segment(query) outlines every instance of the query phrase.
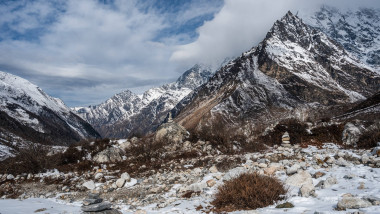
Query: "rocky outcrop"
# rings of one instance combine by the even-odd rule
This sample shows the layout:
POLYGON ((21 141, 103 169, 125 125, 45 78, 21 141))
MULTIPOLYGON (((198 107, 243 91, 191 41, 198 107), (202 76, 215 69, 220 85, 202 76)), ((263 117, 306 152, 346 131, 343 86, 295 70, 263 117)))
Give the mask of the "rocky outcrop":
POLYGON ((355 146, 359 139, 361 134, 362 134, 359 127, 356 126, 352 123, 348 123, 344 126, 344 130, 342 136, 342 141, 344 145, 346 145, 355 146))
POLYGON ((189 133, 185 128, 178 124, 170 120, 168 123, 166 123, 162 124, 157 130, 155 134, 155 140, 158 141, 162 141, 170 143, 180 143, 184 142, 185 139, 189 137, 189 133))
POLYGON ((125 154, 125 153, 122 149, 114 147, 110 147, 100 152, 94 156, 93 160, 98 163, 102 163, 117 162, 122 161, 125 154))

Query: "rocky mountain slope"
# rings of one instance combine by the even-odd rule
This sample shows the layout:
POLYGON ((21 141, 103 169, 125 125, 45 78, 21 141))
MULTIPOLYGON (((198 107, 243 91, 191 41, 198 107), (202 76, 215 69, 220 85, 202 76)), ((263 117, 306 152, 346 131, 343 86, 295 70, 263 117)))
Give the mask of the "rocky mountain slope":
POLYGON ((187 71, 173 83, 167 84, 160 87, 150 89, 141 95, 137 95, 127 90, 112 97, 103 103, 95 106, 75 108, 77 114, 90 123, 104 137, 112 137, 121 138, 133 135, 142 135, 155 130, 163 121, 168 113, 174 106, 194 89, 206 82, 211 75, 210 67, 197 65, 187 71))
POLYGON ((304 19, 306 23, 320 30, 336 41, 343 45, 346 50, 365 63, 369 66, 373 68, 378 72, 380 72, 380 9, 362 8, 354 11, 350 10, 340 10, 336 8, 328 6, 324 6, 314 14, 299 14, 304 19))
POLYGON ((328 106, 358 101, 370 96, 380 90, 380 77, 375 71, 359 61, 350 54, 339 44, 320 31, 307 25, 298 17, 289 12, 281 19, 276 22, 261 43, 220 69, 207 83, 198 88, 181 101, 172 111, 176 121, 187 128, 193 128, 201 124, 209 123, 220 114, 226 122, 233 122, 244 120, 265 122, 272 119, 278 120, 284 117, 289 117, 289 112, 297 108, 315 108, 319 106, 328 106))
POLYGON ((60 100, 49 96, 37 86, 24 79, 5 72, 0 72, 0 137, 0 143, 23 142, 27 141, 31 142, 56 145, 68 145, 86 138, 99 138, 100 136, 90 125, 74 113, 60 100))

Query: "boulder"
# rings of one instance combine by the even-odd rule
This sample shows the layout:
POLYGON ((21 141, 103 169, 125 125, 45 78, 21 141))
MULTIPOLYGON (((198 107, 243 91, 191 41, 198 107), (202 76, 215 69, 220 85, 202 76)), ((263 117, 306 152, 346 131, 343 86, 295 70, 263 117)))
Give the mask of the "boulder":
POLYGON ((289 168, 287 169, 286 173, 289 175, 295 174, 301 167, 299 164, 295 164, 293 165, 289 168))
POLYGON ((101 203, 103 200, 104 199, 98 198, 94 199, 86 198, 88 199, 84 199, 83 204, 83 205, 87 206, 89 205, 101 203))
POLYGON ((285 184, 296 187, 301 188, 303 185, 308 184, 313 184, 312 180, 312 176, 306 171, 305 171, 302 170, 297 173, 291 176, 286 179, 285 184))
POLYGON ((102 203, 93 204, 86 206, 82 206, 81 209, 82 211, 87 212, 97 212, 109 209, 111 208, 112 204, 107 202, 100 202, 102 203))
POLYGON ((174 122, 167 122, 169 123, 162 124, 157 130, 155 136, 155 140, 158 141, 165 141, 171 143, 182 143, 184 139, 188 138, 189 137, 189 133, 185 128, 178 124, 174 122))
POLYGON ((214 165, 211 167, 210 167, 209 171, 212 173, 217 173, 218 171, 217 167, 214 165))
POLYGON ((343 198, 339 200, 337 206, 338 210, 353 209, 365 208, 373 205, 368 201, 364 200, 363 199, 351 196, 344 196, 343 198))
POLYGON ((312 183, 308 182, 308 183, 303 184, 300 189, 300 195, 303 197, 309 197, 309 196, 314 194, 315 190, 315 189, 312 183))
POLYGON ((104 177, 103 173, 96 173, 94 178, 97 180, 103 178, 104 177))
POLYGON ((122 188, 126 182, 126 180, 122 178, 119 179, 115 182, 117 183, 115 183, 118 188, 122 188))
POLYGON ((349 122, 349 123, 346 124, 343 131, 342 140, 344 145, 351 145, 355 146, 358 141, 361 134, 360 128, 354 125, 354 124, 349 122))
POLYGON ((13 180, 15 178, 12 174, 8 174, 10 175, 7 175, 6 179, 9 180, 13 180))
POLYGON ((124 151, 119 148, 111 147, 100 152, 94 156, 93 160, 98 163, 117 162, 122 161, 123 159, 123 155, 125 155, 124 151))
POLYGON ((83 186, 90 190, 96 189, 94 188, 96 187, 94 181, 90 180, 92 181, 88 181, 84 183, 83 182, 83 186))

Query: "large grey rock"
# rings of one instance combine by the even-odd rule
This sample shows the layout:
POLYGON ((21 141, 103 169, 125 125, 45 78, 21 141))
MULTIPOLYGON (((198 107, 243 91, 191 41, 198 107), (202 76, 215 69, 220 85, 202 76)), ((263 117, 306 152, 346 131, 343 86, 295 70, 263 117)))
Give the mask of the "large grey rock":
POLYGON ((116 162, 121 161, 124 159, 122 158, 125 153, 122 149, 113 147, 110 147, 100 152, 94 156, 93 160, 98 163, 116 162))
POLYGON ((119 179, 115 182, 117 183, 115 183, 118 188, 122 188, 126 182, 126 180, 122 178, 119 179))
POLYGON ((126 172, 124 172, 121 176, 121 178, 125 180, 127 182, 131 181, 131 179, 130 175, 126 172))
POLYGON ((287 169, 286 173, 289 175, 295 174, 298 170, 299 169, 302 167, 298 164, 295 164, 293 165, 289 168, 287 169))
POLYGON ((309 196, 314 194, 315 190, 315 188, 312 183, 308 182, 308 183, 303 184, 300 189, 300 193, 302 197, 309 197, 309 196))
POLYGON ((158 141, 164 141, 172 143, 172 142, 177 143, 182 143, 184 139, 188 137, 189 136, 189 132, 183 127, 180 125, 174 122, 167 122, 169 123, 162 124, 158 129, 155 135, 155 140, 158 141))
POLYGON ((342 139, 343 143, 343 144, 347 145, 351 145, 355 146, 358 141, 361 134, 360 128, 351 123, 347 123, 344 128, 343 133, 342 139))
POLYGON ((121 214, 123 213, 119 211, 114 209, 107 209, 109 210, 105 210, 96 212, 89 212, 89 214, 121 214))
POLYGON ((363 197, 363 199, 370 202, 371 204, 372 202, 372 205, 376 206, 380 205, 380 198, 375 196, 366 196, 368 197, 363 197))
POLYGON ((82 211, 87 212, 97 212, 109 209, 111 208, 112 204, 107 202, 101 202, 103 203, 94 204, 86 206, 82 206, 81 209, 82 211))
POLYGON ((238 177, 240 174, 248 172, 248 170, 246 168, 242 167, 237 167, 233 169, 232 169, 223 176, 223 180, 229 180, 233 178, 238 177))
POLYGON ((100 203, 104 200, 100 198, 94 199, 86 198, 88 199, 84 199, 83 201, 83 205, 87 206, 90 205, 100 203))
POLYGON ((90 180, 92 181, 88 181, 84 183, 83 182, 83 186, 90 190, 96 189, 94 188, 96 187, 94 181, 90 180))
POLYGON ((304 185, 306 184, 307 185, 313 184, 312 180, 312 176, 307 171, 303 171, 303 170, 291 176, 286 179, 285 184, 296 187, 300 188, 304 185))
POLYGON ((332 186, 333 185, 338 183, 336 178, 334 177, 328 177, 326 180, 322 181, 321 181, 315 186, 322 189, 326 189, 332 186))
POLYGON ((365 208, 373 205, 369 202, 365 200, 358 198, 350 196, 345 196, 347 197, 344 197, 338 201, 337 208, 341 210, 350 209, 354 209, 365 208))

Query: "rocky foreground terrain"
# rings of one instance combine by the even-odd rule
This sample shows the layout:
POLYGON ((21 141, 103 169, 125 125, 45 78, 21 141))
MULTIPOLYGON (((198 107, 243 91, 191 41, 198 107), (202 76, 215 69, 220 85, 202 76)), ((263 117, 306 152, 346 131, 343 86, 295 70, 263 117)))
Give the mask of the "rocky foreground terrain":
MULTIPOLYGON (((207 141, 199 140, 195 142, 186 141, 186 129, 170 121, 159 128, 155 136, 156 140, 165 139, 173 143, 164 146, 165 151, 164 155, 180 154, 191 147, 199 156, 184 155, 165 162, 160 162, 160 166, 154 166, 155 158, 151 160, 152 165, 135 165, 128 155, 128 149, 138 142, 137 138, 126 140, 111 140, 106 149, 92 156, 88 155, 82 159, 93 161, 94 167, 86 171, 61 172, 57 170, 33 174, 0 174, 0 196, 0 213, 9 213, 10 206, 3 208, 3 203, 18 203, 18 207, 25 205, 39 208, 28 212, 67 213, 80 213, 82 203, 88 205, 91 200, 98 202, 94 204, 95 210, 104 206, 115 209, 97 213, 216 213, 211 203, 219 186, 242 173, 253 172, 278 178, 289 189, 285 199, 265 208, 248 211, 236 211, 236 213, 380 213, 380 190, 378 186, 380 179, 380 145, 372 150, 356 149, 345 149, 343 145, 329 143, 310 145, 291 144, 292 138, 288 133, 284 133, 282 143, 258 152, 222 154, 207 141), (121 170, 120 164, 130 163, 126 170, 121 170), (22 201, 7 200, 10 198, 16 198, 22 201), (105 200, 99 203, 99 197, 105 200)), ((79 151, 85 148, 76 147, 79 151)))

